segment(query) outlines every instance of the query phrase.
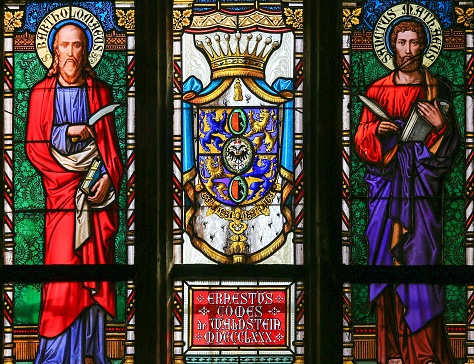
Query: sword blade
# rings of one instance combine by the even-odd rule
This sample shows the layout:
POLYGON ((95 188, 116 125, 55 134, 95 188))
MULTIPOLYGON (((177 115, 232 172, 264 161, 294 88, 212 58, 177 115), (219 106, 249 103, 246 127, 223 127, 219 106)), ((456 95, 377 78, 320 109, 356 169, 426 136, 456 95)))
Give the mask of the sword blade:
POLYGON ((93 126, 96 122, 104 117, 109 114, 115 111, 118 107, 122 106, 122 105, 118 103, 114 103, 106 106, 100 109, 93 114, 89 119, 88 124, 89 126, 93 126))

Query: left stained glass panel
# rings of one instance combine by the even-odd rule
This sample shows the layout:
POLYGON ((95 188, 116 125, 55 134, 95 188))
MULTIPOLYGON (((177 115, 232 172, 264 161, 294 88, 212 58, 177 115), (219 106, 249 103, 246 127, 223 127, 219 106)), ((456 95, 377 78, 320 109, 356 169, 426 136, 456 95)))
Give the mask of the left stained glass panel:
POLYGON ((134 97, 134 8, 131 2, 103 2, 30 3, 23 5, 9 3, 5 6, 4 69, 4 144, 5 196, 4 240, 6 249, 4 261, 5 265, 66 264, 133 264, 134 248, 134 97), (58 41, 68 40, 76 31, 80 40, 84 40, 86 46, 69 60, 65 42, 58 47, 58 41), (102 254, 90 259, 75 259, 94 242, 104 247, 102 254), (54 246, 59 240, 67 249, 64 260, 57 257, 54 246), (86 174, 96 178, 88 188, 86 174), (94 121, 91 117, 95 112, 103 114, 94 121))
MULTIPOLYGON (((4 265, 43 265, 46 271, 51 264, 69 265, 104 264, 134 265, 134 184, 135 156, 134 152, 135 68, 134 35, 135 13, 133 1, 74 2, 4 2, 4 134, 4 265)), ((4 285, 4 362, 31 363, 41 356, 40 362, 77 362, 114 363, 133 362, 134 348, 134 281, 124 281, 115 283, 92 280, 88 282, 47 282, 35 284, 12 283, 4 285), (81 332, 100 331, 97 337, 82 336, 81 332), (73 349, 64 342, 75 343, 73 349), (79 357, 72 359, 73 353, 79 353, 79 357)))

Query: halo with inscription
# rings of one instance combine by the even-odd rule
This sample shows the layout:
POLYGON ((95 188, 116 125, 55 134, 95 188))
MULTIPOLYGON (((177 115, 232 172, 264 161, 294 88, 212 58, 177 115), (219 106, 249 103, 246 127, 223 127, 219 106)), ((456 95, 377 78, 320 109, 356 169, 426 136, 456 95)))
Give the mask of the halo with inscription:
POLYGON ((84 8, 73 6, 69 6, 56 9, 47 14, 40 24, 37 31, 35 41, 35 47, 38 55, 41 61, 47 68, 51 67, 53 56, 53 49, 54 36, 62 26, 70 24, 78 26, 85 32, 88 43, 88 57, 90 65, 93 67, 100 61, 105 49, 105 32, 98 18, 92 13, 84 8))
POLYGON ((373 44, 375 53, 380 62, 387 68, 391 70, 395 68, 393 61, 393 52, 390 48, 389 40, 391 31, 398 22, 405 20, 418 20, 424 27, 427 34, 428 44, 424 51, 423 58, 423 66, 428 67, 437 59, 442 49, 443 43, 443 33, 441 23, 435 14, 430 10, 421 5, 412 3, 408 4, 405 3, 396 5, 386 10, 378 20, 375 26, 373 36, 373 44))

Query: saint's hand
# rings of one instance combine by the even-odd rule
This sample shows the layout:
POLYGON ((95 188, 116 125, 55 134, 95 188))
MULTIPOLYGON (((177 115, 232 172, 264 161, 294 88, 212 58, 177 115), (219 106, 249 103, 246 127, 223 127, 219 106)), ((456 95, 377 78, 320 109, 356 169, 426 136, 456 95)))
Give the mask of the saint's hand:
POLYGON ((384 136, 395 132, 398 130, 398 126, 395 123, 387 121, 382 121, 377 128, 376 133, 379 136, 384 136))
POLYGON ((92 128, 90 126, 80 124, 82 125, 70 125, 67 130, 68 136, 75 138, 73 139, 78 138, 81 140, 85 140, 89 138, 93 138, 94 136, 94 132, 92 128))
POLYGON ((442 129, 444 123, 444 119, 442 114, 440 110, 438 101, 436 99, 434 105, 430 103, 426 102, 418 102, 418 109, 421 115, 428 121, 438 130, 442 129))
POLYGON ((111 185, 111 181, 109 175, 105 174, 97 181, 91 190, 94 194, 88 197, 88 200, 92 203, 102 203, 105 198, 109 190, 111 185))

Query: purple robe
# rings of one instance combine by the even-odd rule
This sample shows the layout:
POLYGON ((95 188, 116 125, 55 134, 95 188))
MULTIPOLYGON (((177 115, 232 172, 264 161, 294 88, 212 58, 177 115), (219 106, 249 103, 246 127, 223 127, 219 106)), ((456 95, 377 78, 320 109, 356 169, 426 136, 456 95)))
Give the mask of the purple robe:
MULTIPOLYGON (((403 143, 399 141, 400 132, 381 138, 375 135, 379 121, 372 113, 365 109, 355 140, 358 154, 365 163, 368 170, 365 180, 368 188, 368 225, 366 233, 370 265, 393 265, 394 258, 402 265, 427 265, 442 264, 442 209, 444 178, 452 166, 459 141, 459 134, 452 105, 449 112, 445 116, 446 123, 441 135, 427 138, 435 141, 441 139, 438 149, 433 154, 429 149, 435 142, 427 146, 426 143, 414 142, 403 143), (407 230, 392 249, 393 228, 395 223, 400 223, 403 228, 407 230)), ((442 100, 451 101, 450 91, 446 84, 430 75, 431 91, 424 85, 394 85, 392 74, 375 83, 368 91, 368 95, 384 107, 392 118, 406 120, 409 112, 419 98, 429 98, 429 93, 442 100)), ((444 311, 445 305, 444 287, 430 284, 398 284, 395 289, 406 308, 405 319, 412 332, 419 330, 430 320, 444 311)), ((370 300, 374 301, 387 284, 370 284, 370 300)), ((401 126, 405 123, 398 120, 401 126)))

